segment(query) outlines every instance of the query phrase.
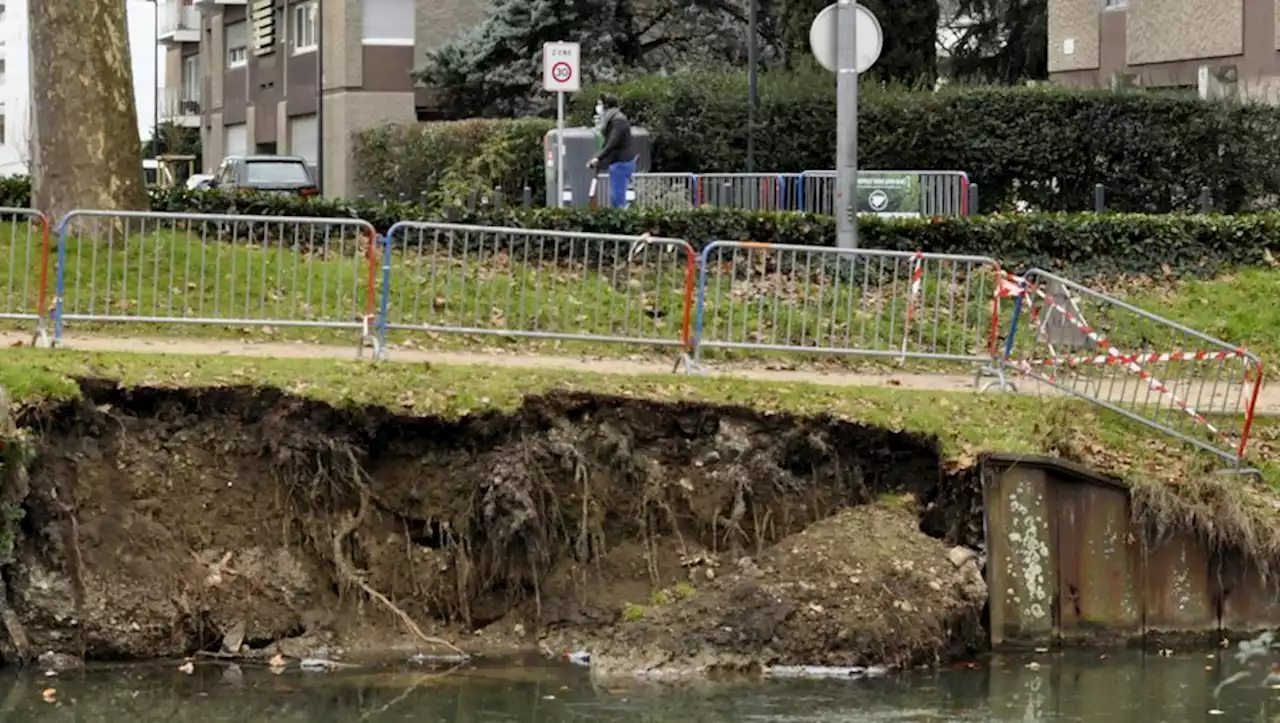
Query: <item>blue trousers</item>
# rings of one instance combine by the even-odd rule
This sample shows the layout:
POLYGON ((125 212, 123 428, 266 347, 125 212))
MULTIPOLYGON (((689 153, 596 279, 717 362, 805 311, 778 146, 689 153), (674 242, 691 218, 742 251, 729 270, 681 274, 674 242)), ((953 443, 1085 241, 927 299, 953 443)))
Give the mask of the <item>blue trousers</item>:
POLYGON ((615 162, 609 166, 610 208, 628 208, 627 193, 631 179, 636 171, 636 160, 615 162))

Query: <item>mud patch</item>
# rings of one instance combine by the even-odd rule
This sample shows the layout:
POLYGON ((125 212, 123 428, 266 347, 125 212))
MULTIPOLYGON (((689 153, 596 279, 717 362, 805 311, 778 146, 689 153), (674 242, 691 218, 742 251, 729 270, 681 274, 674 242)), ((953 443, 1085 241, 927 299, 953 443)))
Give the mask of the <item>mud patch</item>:
MULTIPOLYGON (((539 634, 606 635, 624 620, 626 603, 743 558, 787 560, 785 548, 765 551, 816 522, 890 494, 923 501, 925 528, 953 543, 973 544, 982 527, 974 479, 944 473, 935 439, 825 418, 808 418, 703 404, 664 404, 627 398, 564 394, 530 398, 512 414, 486 413, 455 421, 397 415, 383 408, 338 408, 266 388, 127 389, 103 381, 83 380, 84 399, 70 405, 24 410, 18 421, 33 432, 36 446, 15 560, 4 572, 13 606, 38 650, 54 649, 100 659, 164 657, 206 651, 249 653, 293 637, 328 650, 403 636, 411 620, 429 635, 458 635, 488 626, 487 644, 533 644, 539 634)), ((868 577, 885 572, 833 549, 811 574, 864 565, 868 577)), ((922 538, 914 513, 904 512, 883 532, 922 538)), ((835 527, 812 529, 811 539, 839 539, 835 527)), ((814 649, 814 642, 796 642, 787 654, 814 649)), ((775 607, 760 606, 762 631, 775 607)))
POLYGON ((840 666, 929 664, 970 653, 982 637, 981 615, 987 591, 973 553, 951 552, 946 544, 920 533, 916 512, 896 504, 876 503, 840 512, 780 541, 757 559, 741 557, 722 574, 682 589, 648 607, 631 607, 629 616, 592 656, 592 671, 603 678, 700 676, 721 671, 741 672, 773 665, 819 665, 840 666))

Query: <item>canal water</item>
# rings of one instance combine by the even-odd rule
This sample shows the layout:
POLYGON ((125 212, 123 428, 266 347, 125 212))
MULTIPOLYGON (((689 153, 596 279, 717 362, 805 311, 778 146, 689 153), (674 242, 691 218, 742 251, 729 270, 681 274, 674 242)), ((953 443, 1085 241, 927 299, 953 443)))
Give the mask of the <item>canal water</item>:
POLYGON ((0 720, 6 723, 101 722, 121 723, 312 722, 570 723, 580 721, 667 723, 746 721, 754 723, 851 723, 857 721, 1080 721, 1113 722, 1206 721, 1280 722, 1280 676, 1267 676, 1276 658, 1239 662, 1230 651, 1215 650, 1164 655, 1078 653, 991 657, 978 665, 867 680, 771 680, 697 687, 652 686, 609 689, 593 685, 585 669, 568 665, 468 665, 449 672, 433 672, 411 665, 322 673, 293 669, 277 675, 264 668, 203 662, 188 674, 177 663, 100 668, 49 678, 37 672, 0 677, 0 720))

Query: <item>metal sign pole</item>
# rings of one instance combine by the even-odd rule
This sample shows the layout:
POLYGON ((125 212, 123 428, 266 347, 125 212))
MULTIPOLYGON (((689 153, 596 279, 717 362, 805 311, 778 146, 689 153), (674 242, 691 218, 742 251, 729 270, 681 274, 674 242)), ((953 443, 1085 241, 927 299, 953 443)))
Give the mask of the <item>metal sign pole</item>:
POLYGON ((857 123, 858 85, 856 35, 856 0, 839 0, 837 14, 837 185, 835 197, 837 221, 837 247, 852 249, 857 248, 857 218, 855 208, 857 196, 857 123))
POLYGON ((562 209, 565 205, 565 121, 566 111, 565 92, 558 92, 557 125, 557 200, 556 207, 562 209))

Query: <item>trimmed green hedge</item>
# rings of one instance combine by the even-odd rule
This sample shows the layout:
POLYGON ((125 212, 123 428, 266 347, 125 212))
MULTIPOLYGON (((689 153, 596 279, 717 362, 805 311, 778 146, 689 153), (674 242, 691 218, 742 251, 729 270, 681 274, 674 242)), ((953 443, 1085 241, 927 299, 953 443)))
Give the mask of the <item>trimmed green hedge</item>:
MULTIPOLYGON (((912 92, 867 86, 859 96, 859 165, 868 169, 963 170, 981 187, 982 210, 1010 210, 1018 199, 1041 211, 1091 211, 1094 184, 1104 183, 1110 210, 1142 212, 1194 211, 1200 186, 1209 186, 1216 208, 1231 212, 1274 207, 1280 190, 1280 110, 1267 105, 1201 101, 1193 95, 1133 90, 1079 90, 1060 87, 947 87, 937 92, 912 92)), ((657 169, 738 172, 745 170, 747 100, 745 74, 704 73, 642 78, 611 88, 622 100, 624 109, 657 139, 654 162, 657 169)), ((756 140, 756 169, 784 172, 834 168, 836 97, 832 74, 818 73, 763 74, 756 140)), ((581 124, 589 119, 600 88, 588 88, 574 97, 572 120, 581 124)))
MULTIPOLYGON (((1013 269, 1035 266, 1069 272, 1082 279, 1121 275, 1158 275, 1169 274, 1205 277, 1227 267, 1268 264, 1267 255, 1280 256, 1280 213, 1222 215, 1063 214, 1059 213, 932 219, 864 219, 860 224, 860 245, 869 248, 992 256, 1013 269)), ((835 245, 835 223, 832 217, 789 213, 760 213, 722 209, 689 211, 552 209, 511 207, 470 212, 459 208, 447 215, 451 222, 628 235, 648 234, 687 240, 698 249, 715 239, 818 246, 835 245)), ((381 233, 399 220, 444 220, 443 216, 414 204, 320 200, 304 201, 283 197, 174 190, 153 196, 155 210, 262 215, 301 215, 368 219, 381 233)))
MULTIPOLYGON (((981 188, 981 210, 1012 210, 1019 200, 1040 211, 1091 211, 1095 183, 1105 184, 1110 210, 1140 212, 1195 211, 1201 186, 1208 186, 1216 208, 1230 213, 1275 207, 1280 189, 1280 110, 1266 105, 1202 101, 1191 95, 1132 90, 1078 90, 1056 87, 947 87, 935 93, 888 89, 864 83, 859 104, 860 166, 869 169, 964 170, 981 188)), ((553 122, 545 119, 475 120, 383 127, 355 134, 360 181, 369 192, 389 198, 449 195, 439 189, 452 185, 452 196, 499 185, 513 202, 526 182, 543 198, 542 138, 553 122)), ((618 92, 625 110, 655 138, 655 171, 741 172, 746 169, 747 78, 743 73, 680 73, 667 76, 646 76, 614 87, 588 87, 573 97, 571 120, 575 125, 589 125, 598 94, 607 89, 618 92)), ((821 70, 762 73, 756 137, 756 170, 791 172, 834 168, 836 102, 833 75, 821 70)))
POLYGON ((545 198, 543 140, 545 133, 554 127, 554 121, 536 119, 474 120, 381 126, 353 133, 357 185, 371 197, 419 203, 437 207, 465 199, 474 192, 501 188, 506 203, 520 203, 524 186, 529 185, 535 199, 545 198))

